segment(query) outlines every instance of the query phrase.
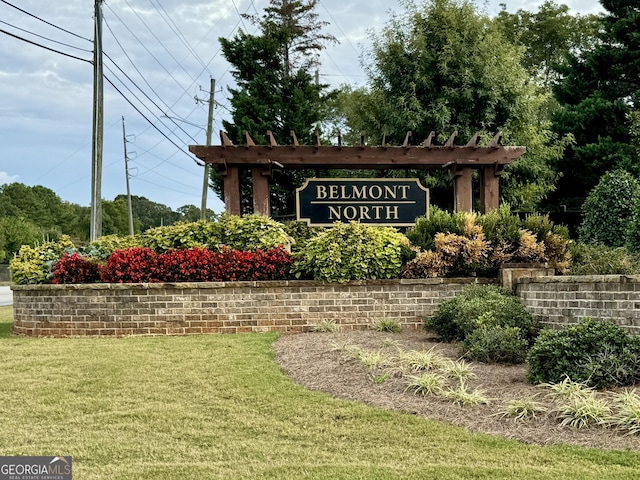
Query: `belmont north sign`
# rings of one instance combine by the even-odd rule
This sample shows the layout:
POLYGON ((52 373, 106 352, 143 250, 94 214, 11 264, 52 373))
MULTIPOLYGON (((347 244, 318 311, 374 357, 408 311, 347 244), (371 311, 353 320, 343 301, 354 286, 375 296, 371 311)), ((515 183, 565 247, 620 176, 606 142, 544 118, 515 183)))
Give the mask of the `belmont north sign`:
POLYGON ((389 179, 313 178, 307 180, 304 185, 296 190, 296 204, 297 220, 306 222, 312 226, 331 226, 335 222, 346 222, 355 221, 363 223, 400 227, 414 225, 417 217, 428 215, 429 199, 429 191, 421 185, 418 179, 389 179))

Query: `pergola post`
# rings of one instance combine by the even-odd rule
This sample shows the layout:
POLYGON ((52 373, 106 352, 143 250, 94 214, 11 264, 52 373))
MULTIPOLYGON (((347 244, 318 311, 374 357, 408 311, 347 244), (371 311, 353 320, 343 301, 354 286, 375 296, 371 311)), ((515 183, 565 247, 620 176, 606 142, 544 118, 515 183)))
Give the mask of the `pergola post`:
POLYGON ((450 170, 454 180, 454 211, 457 212, 465 211, 472 212, 472 167, 465 167, 455 166, 450 170))
POLYGON ((497 166, 486 166, 482 168, 480 195, 481 213, 484 214, 499 207, 499 179, 502 172, 497 166))
POLYGON ((237 166, 228 166, 223 175, 224 200, 226 213, 233 215, 241 215, 240 189, 239 170, 237 166))
POLYGON ((252 171, 253 197, 253 206, 254 214, 266 216, 270 216, 270 206, 269 181, 268 172, 264 172, 262 168, 253 168, 252 171))

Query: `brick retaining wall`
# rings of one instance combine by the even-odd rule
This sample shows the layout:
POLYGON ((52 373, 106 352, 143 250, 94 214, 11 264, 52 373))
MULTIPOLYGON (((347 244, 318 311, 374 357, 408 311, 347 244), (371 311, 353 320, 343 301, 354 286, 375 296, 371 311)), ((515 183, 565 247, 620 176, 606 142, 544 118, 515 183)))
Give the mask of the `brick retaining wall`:
POLYGON ((582 318, 589 317, 612 320, 632 334, 640 334, 640 275, 595 275, 593 276, 563 276, 536 278, 523 278, 518 280, 516 291, 529 311, 544 323, 551 326, 559 326, 576 323, 582 318))
POLYGON ((205 283, 145 284, 23 285, 12 285, 14 308, 14 333, 33 336, 103 336, 261 332, 306 332, 324 320, 334 321, 347 329, 364 329, 381 319, 396 320, 405 328, 420 328, 425 316, 431 315, 439 303, 454 296, 470 283, 496 283, 490 279, 465 278, 461 279, 436 279, 365 281, 334 284, 312 281, 284 281, 205 283))

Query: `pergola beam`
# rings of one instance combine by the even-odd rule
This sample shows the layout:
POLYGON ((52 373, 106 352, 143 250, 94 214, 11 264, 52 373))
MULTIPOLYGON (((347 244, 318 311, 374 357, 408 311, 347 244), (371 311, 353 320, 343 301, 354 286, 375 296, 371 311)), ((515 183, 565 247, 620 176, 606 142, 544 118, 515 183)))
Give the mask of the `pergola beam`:
POLYGON ((228 213, 240 214, 240 187, 239 170, 251 169, 254 195, 254 213, 269 215, 269 179, 273 165, 285 169, 411 169, 421 170, 448 168, 454 181, 456 211, 470 211, 472 207, 472 169, 481 169, 481 211, 486 212, 498 207, 499 195, 499 177, 505 167, 526 152, 526 148, 519 146, 500 146, 502 132, 496 134, 487 146, 479 147, 480 135, 479 131, 463 146, 455 145, 457 131, 453 133, 443 145, 433 145, 434 131, 419 146, 410 146, 409 141, 413 132, 407 132, 401 147, 386 145, 386 134, 382 146, 365 146, 363 135, 358 146, 343 146, 340 133, 338 133, 338 146, 321 146, 318 131, 315 145, 299 145, 295 132, 291 131, 293 145, 278 145, 271 131, 267 131, 268 145, 256 145, 247 131, 244 131, 246 145, 234 145, 225 132, 220 131, 221 146, 190 145, 189 149, 196 157, 220 171, 224 179, 225 204, 228 213))
POLYGON ((203 146, 193 145, 188 148, 196 157, 218 169, 226 165, 247 166, 270 164, 274 159, 286 168, 313 168, 356 169, 360 168, 383 169, 397 168, 424 169, 436 169, 450 162, 460 165, 478 166, 509 164, 526 152, 525 147, 502 147, 498 148, 469 146, 433 146, 429 147, 411 146, 401 147, 391 146, 386 147, 290 146, 203 146))

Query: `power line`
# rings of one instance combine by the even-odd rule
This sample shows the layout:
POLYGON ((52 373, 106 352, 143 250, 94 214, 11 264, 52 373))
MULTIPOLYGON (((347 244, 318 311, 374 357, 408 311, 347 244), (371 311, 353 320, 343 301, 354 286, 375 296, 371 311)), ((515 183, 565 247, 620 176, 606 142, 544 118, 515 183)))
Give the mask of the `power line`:
MULTIPOLYGON (((25 42, 39 47, 59 54, 68 57, 88 63, 92 64, 93 62, 89 60, 69 54, 38 43, 19 36, 9 32, 3 29, 0 29, 0 32, 25 42)), ((1 1, 5 0, 0 0, 1 1)))
POLYGON ((130 105, 132 107, 155 129, 164 137, 178 149, 194 161, 197 165, 202 166, 202 164, 194 158, 192 157, 164 133, 139 110, 115 85, 105 74, 104 77, 111 85, 130 105))
MULTIPOLYGON (((156 62, 174 81, 185 93, 188 93, 180 83, 164 65, 148 48, 127 25, 122 20, 108 4, 107 5, 108 8, 127 30, 138 42, 156 62)), ((196 82, 187 71, 183 69, 192 81, 196 82)))
MULTIPOLYGON (((166 116, 166 112, 164 112, 162 108, 133 81, 111 57, 105 54, 105 55, 124 76, 146 97, 162 114, 166 116)), ((172 122, 195 143, 196 141, 193 137, 174 121, 172 122)), ((166 104, 152 88, 153 93, 161 99, 159 100, 167 106, 166 104)), ((110 68, 109 70, 113 73, 116 78, 118 78, 116 74, 110 68)), ((158 119, 157 115, 153 114, 150 109, 146 108, 158 119)), ((126 88, 135 96, 131 91, 125 84, 125 89, 126 88)), ((141 103, 139 98, 135 98, 141 103)), ((120 80, 123 85, 125 83, 120 80)))
POLYGON ((208 65, 205 65, 203 61, 194 49, 189 43, 185 36, 176 24, 171 18, 159 1, 158 2, 158 7, 154 4, 153 0, 149 0, 149 2, 153 7, 160 15, 160 16, 180 40, 185 47, 189 50, 192 55, 200 64, 203 68, 203 71, 208 69, 208 65), (161 13, 158 8, 159 6, 162 11, 161 13))
POLYGON ((65 29, 45 20, 31 13, 16 6, 5 0, 0 0, 1 2, 6 4, 18 10, 23 13, 36 19, 44 23, 62 31, 69 34, 92 43, 92 40, 88 39, 68 30, 65 29))
POLYGON ((77 47, 73 45, 58 41, 50 38, 30 31, 19 27, 4 21, 0 20, 0 23, 7 25, 15 29, 29 34, 49 41, 54 43, 75 49, 86 52, 92 53, 92 50, 85 49, 83 48, 77 47))

